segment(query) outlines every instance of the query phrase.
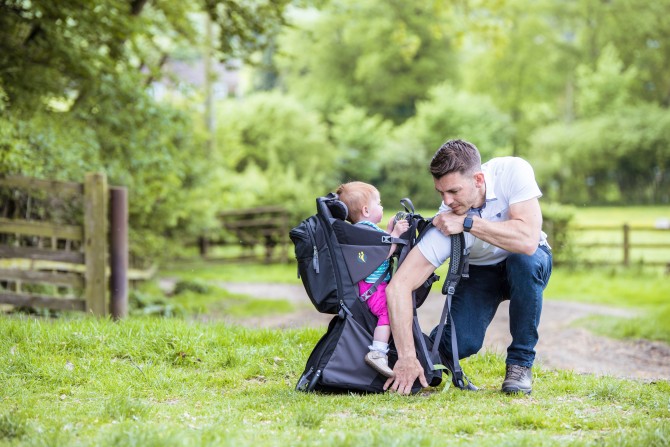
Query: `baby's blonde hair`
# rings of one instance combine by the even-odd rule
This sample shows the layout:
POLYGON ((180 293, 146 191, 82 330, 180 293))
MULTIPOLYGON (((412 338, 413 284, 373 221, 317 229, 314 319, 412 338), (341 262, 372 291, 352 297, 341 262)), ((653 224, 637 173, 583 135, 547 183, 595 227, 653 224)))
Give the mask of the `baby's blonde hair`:
POLYGON ((341 184, 336 191, 341 201, 344 202, 348 209, 348 220, 353 223, 355 223, 361 220, 363 207, 367 206, 375 193, 378 193, 377 189, 372 185, 358 181, 341 184))

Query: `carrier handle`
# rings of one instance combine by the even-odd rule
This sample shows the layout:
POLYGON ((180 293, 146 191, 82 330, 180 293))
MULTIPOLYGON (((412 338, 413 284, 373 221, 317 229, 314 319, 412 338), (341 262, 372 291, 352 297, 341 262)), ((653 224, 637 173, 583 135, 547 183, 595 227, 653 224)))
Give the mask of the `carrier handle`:
POLYGON ((412 202, 409 198, 402 198, 400 201, 401 205, 405 208, 406 212, 414 214, 415 212, 415 208, 412 202))

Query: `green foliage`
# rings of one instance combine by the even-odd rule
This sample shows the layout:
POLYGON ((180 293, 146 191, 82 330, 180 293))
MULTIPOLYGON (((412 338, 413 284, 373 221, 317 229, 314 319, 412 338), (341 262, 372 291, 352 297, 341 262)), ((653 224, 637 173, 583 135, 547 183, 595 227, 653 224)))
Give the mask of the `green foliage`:
POLYGON ((178 303, 174 303, 162 294, 154 294, 139 290, 131 290, 129 294, 129 313, 136 316, 149 315, 163 317, 184 317, 186 313, 186 309, 178 303))
POLYGON ((314 196, 326 193, 335 187, 335 153, 328 137, 328 130, 317 113, 308 109, 293 97, 276 93, 258 93, 247 98, 242 102, 233 100, 222 103, 219 113, 220 122, 217 137, 219 144, 217 158, 224 161, 229 170, 220 180, 219 190, 214 189, 212 202, 217 204, 219 209, 249 208, 270 203, 287 206, 296 217, 313 213, 314 196))
POLYGON ((28 424, 22 415, 14 410, 13 411, 0 414, 0 440, 9 440, 22 438, 26 433, 28 424))
POLYGON ((604 48, 597 62, 596 70, 592 70, 589 65, 580 65, 577 69, 577 81, 578 93, 576 101, 579 116, 584 118, 596 116, 606 110, 620 110, 630 105, 632 98, 631 90, 636 80, 638 74, 636 69, 633 65, 624 71, 623 64, 619 58, 616 48, 610 44, 604 48))
POLYGON ((661 44, 667 39, 670 26, 670 19, 666 13, 670 5, 668 0, 651 3, 641 0, 626 0, 614 2, 598 2, 583 0, 576 11, 571 25, 577 37, 576 41, 581 61, 593 67, 602 53, 607 51, 610 44, 617 50, 623 63, 622 73, 633 67, 637 74, 633 89, 636 97, 648 102, 668 107, 670 98, 670 74, 667 69, 670 58, 670 48, 661 44))
POLYGON ((417 114, 402 125, 395 129, 386 149, 379 153, 381 168, 378 180, 381 196, 388 202, 390 198, 410 197, 417 207, 435 207, 439 202, 428 167, 431 157, 445 140, 455 138, 463 138, 476 144, 482 154, 483 161, 494 155, 507 155, 511 132, 509 118, 498 110, 487 97, 456 90, 453 86, 442 84, 431 89, 427 100, 420 102, 417 107, 417 114))
POLYGON ((565 84, 574 63, 574 53, 570 39, 573 31, 568 27, 563 25, 563 21, 576 15, 575 6, 551 0, 538 1, 513 0, 502 3, 496 2, 481 2, 464 19, 469 26, 476 26, 482 17, 488 26, 472 38, 471 53, 466 61, 464 83, 467 90, 490 96, 502 112, 508 115, 514 128, 511 144, 512 154, 524 156, 527 150, 527 138, 533 129, 557 118, 564 111, 556 108, 556 103, 565 90, 565 84))
POLYGON ((566 203, 580 204, 587 203, 591 205, 609 203, 644 204, 667 202, 670 198, 667 193, 670 183, 667 167, 670 163, 670 113, 665 109, 649 105, 640 105, 566 125, 558 124, 541 129, 534 135, 530 160, 534 166, 540 185, 549 198, 566 203))
POLYGON ((338 160, 339 166, 337 170, 342 182, 357 180, 369 182, 378 180, 380 170, 383 162, 388 156, 385 150, 388 143, 389 135, 393 127, 391 123, 378 116, 367 117, 365 109, 348 106, 330 116, 331 124, 331 137, 338 152, 338 160))
POLYGON ((190 291, 199 294, 207 294, 210 290, 209 285, 205 282, 201 280, 179 280, 175 285, 172 294, 178 295, 186 291, 190 291))
POLYGON ((599 316, 589 317, 588 319, 577 321, 575 324, 586 327, 595 332, 613 338, 636 339, 656 340, 670 344, 670 328, 667 323, 670 318, 670 305, 666 304, 661 304, 652 311, 647 311, 647 314, 639 317, 621 318, 599 316))
POLYGON ((270 45, 273 37, 285 23, 284 16, 284 9, 290 4, 290 0, 264 0, 251 2, 235 0, 206 0, 202 2, 204 8, 218 29, 217 45, 219 52, 224 60, 232 60, 236 58, 241 58, 251 61, 251 57, 256 51, 264 49, 270 45))
POLYGON ((543 230, 546 232, 548 241, 552 248, 554 262, 564 264, 573 261, 573 251, 571 246, 569 226, 574 218, 576 211, 574 207, 562 205, 554 203, 542 203, 543 230))
POLYGON ((353 0, 336 0, 328 2, 319 10, 309 9, 295 17, 296 26, 285 30, 277 57, 280 75, 290 91, 314 106, 328 116, 349 104, 366 110, 370 116, 379 115, 400 123, 414 114, 416 102, 425 98, 429 87, 457 75, 450 26, 454 20, 449 8, 432 1, 396 2, 360 2, 353 0))
POLYGON ((198 35, 193 17, 205 10, 211 14, 218 29, 219 49, 229 57, 240 57, 257 48, 262 48, 283 20, 284 0, 248 3, 231 0, 196 3, 180 2, 64 1, 56 2, 39 0, 28 2, 0 2, 0 83, 0 172, 74 181, 81 181, 87 171, 107 172, 109 184, 129 187, 131 258, 138 263, 174 253, 178 248, 166 241, 165 236, 192 239, 213 222, 215 211, 206 202, 210 178, 202 141, 193 132, 190 120, 173 106, 157 102, 147 91, 151 80, 160 75, 161 61, 172 48, 181 42, 196 42, 198 35))

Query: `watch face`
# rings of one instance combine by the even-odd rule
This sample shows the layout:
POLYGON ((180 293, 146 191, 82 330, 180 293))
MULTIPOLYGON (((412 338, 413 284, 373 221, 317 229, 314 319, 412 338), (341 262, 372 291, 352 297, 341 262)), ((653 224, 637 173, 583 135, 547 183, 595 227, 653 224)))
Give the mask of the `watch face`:
POLYGON ((464 225, 464 231, 468 232, 471 230, 473 223, 473 219, 470 217, 466 217, 464 220, 463 227, 464 225))

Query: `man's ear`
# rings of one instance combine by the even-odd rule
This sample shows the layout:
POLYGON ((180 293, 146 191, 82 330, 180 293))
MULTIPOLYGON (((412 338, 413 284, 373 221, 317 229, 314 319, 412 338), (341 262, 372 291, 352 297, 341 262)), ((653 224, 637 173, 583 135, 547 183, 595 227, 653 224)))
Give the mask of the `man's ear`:
POLYGON ((476 173, 475 172, 474 177, 476 187, 482 187, 485 183, 485 178, 483 172, 480 171, 476 173))

